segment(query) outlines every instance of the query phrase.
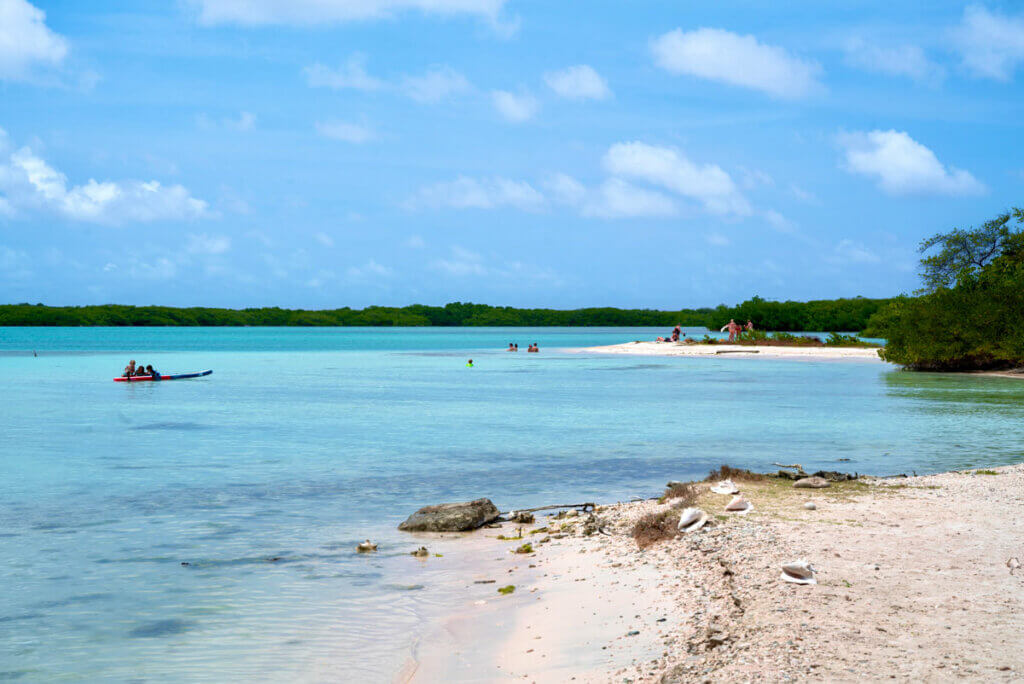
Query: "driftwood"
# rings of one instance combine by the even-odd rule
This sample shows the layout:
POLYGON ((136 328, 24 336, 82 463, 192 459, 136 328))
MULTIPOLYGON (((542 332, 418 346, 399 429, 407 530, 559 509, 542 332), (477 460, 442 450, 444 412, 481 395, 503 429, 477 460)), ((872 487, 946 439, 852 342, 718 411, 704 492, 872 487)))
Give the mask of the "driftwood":
POLYGON ((755 354, 759 353, 759 350, 716 350, 715 353, 716 355, 721 354, 744 353, 748 353, 755 354))
POLYGON ((591 502, 586 503, 572 504, 550 505, 524 509, 516 509, 513 511, 500 513, 503 516, 508 515, 512 512, 519 513, 531 513, 539 511, 555 509, 568 508, 582 509, 583 513, 594 510, 596 508, 596 504, 591 502))

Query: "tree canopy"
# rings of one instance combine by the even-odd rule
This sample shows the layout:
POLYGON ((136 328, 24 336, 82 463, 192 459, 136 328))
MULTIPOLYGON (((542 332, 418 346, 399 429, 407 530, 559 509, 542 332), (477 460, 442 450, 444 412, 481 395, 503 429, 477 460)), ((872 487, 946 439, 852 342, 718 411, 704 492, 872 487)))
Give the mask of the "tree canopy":
POLYGON ((882 358, 918 370, 976 370, 1024 366, 1024 264, 1024 231, 1014 226, 1024 225, 1024 210, 1014 209, 971 231, 956 230, 937 235, 923 244, 928 247, 941 245, 940 254, 922 260, 926 287, 923 296, 898 298, 874 314, 869 321, 867 334, 887 339, 882 358))

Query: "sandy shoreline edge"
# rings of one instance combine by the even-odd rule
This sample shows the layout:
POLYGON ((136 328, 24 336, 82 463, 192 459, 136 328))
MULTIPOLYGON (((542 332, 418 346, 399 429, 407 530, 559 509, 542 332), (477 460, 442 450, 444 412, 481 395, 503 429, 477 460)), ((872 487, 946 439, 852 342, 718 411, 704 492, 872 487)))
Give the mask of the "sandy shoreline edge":
POLYGON ((517 525, 475 532, 481 559, 467 580, 466 601, 442 624, 418 642, 414 657, 394 680, 411 682, 524 680, 534 682, 655 682, 780 680, 827 681, 975 679, 989 681, 1016 681, 1024 672, 1024 568, 1013 571, 1011 558, 1024 561, 1024 463, 1010 466, 915 477, 835 483, 825 490, 794 489, 789 481, 774 478, 737 483, 755 509, 745 517, 724 513, 729 497, 710 493, 704 483, 697 505, 707 512, 711 522, 698 532, 639 550, 629 532, 636 519, 671 505, 644 500, 598 507, 603 533, 584 535, 584 518, 541 518, 523 527, 524 540, 496 540, 516 534, 517 525), (798 586, 779 581, 780 563, 808 559, 818 571, 818 586, 798 586), (529 540, 535 553, 510 553, 529 540), (512 595, 498 595, 496 586, 515 585, 512 595), (806 501, 816 502, 817 510, 805 510, 806 501))
POLYGON ((702 344, 689 344, 666 342, 638 341, 620 344, 579 348, 566 350, 579 353, 620 354, 630 354, 646 356, 675 356, 698 357, 740 358, 840 359, 872 360, 881 363, 877 348, 847 347, 776 346, 760 345, 702 344))

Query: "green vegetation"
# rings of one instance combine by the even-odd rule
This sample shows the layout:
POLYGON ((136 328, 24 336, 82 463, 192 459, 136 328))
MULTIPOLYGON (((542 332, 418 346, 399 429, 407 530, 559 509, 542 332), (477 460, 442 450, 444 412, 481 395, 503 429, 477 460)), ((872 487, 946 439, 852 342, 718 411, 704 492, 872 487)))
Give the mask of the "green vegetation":
POLYGON ((501 587, 497 589, 497 593, 504 595, 512 594, 515 590, 515 585, 506 585, 508 586, 501 587))
POLYGON ((856 331, 864 328, 870 316, 890 301, 860 298, 803 302, 775 302, 756 297, 737 306, 663 311, 644 309, 592 308, 570 310, 540 309, 520 309, 468 303, 450 303, 444 306, 368 307, 364 309, 292 310, 277 308, 252 308, 239 310, 216 308, 180 308, 157 306, 102 305, 75 307, 51 307, 40 304, 0 305, 0 326, 521 326, 536 327, 559 326, 645 326, 670 328, 676 324, 688 327, 703 326, 717 331, 732 318, 745 323, 750 318, 759 329, 798 331, 856 331))
POLYGON ((922 254, 938 246, 940 253, 921 259, 924 288, 918 297, 900 297, 880 309, 871 318, 864 334, 886 338, 887 344, 881 354, 884 359, 915 370, 952 371, 997 369, 1024 366, 1024 243, 1024 230, 1013 230, 1010 224, 1024 225, 1024 209, 1014 209, 971 230, 958 229, 932 237, 921 244, 922 254))
POLYGON ((534 552, 534 550, 531 543, 525 543, 516 549, 513 553, 520 554, 529 554, 534 552))

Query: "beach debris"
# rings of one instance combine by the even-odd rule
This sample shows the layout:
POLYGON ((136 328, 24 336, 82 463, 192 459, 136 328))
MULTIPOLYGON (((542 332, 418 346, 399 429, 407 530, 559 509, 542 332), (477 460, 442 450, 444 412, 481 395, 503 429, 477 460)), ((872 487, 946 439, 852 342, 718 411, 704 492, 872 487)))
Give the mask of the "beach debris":
POLYGON ((429 550, 425 547, 421 546, 420 548, 414 551, 410 552, 410 555, 417 557, 429 557, 429 550))
POLYGON ((710 488, 710 491, 717 494, 730 495, 734 495, 739 493, 739 488, 729 479, 719 481, 719 482, 710 488))
POLYGON ((680 519, 677 528, 680 533, 687 533, 693 532, 704 526, 707 521, 707 516, 700 508, 691 507, 683 510, 680 514, 680 519))
POLYGON ((636 636, 640 635, 640 630, 632 630, 628 632, 625 636, 629 637, 636 636))
POLYGON ((741 514, 746 514, 754 508, 751 503, 741 496, 735 496, 725 507, 725 511, 741 514))
POLYGON ((501 515, 490 499, 482 498, 474 501, 442 504, 422 507, 397 527, 401 531, 431 531, 436 532, 473 530, 494 521, 501 515))
POLYGON ((508 514, 508 518, 510 522, 525 524, 532 524, 535 520, 533 513, 525 511, 513 511, 508 514))
POLYGON ((357 544, 356 549, 358 553, 366 553, 373 552, 377 551, 378 544, 371 542, 368 538, 363 542, 357 544))
POLYGON ((491 584, 496 583, 496 580, 491 579, 489 580, 476 580, 475 579, 474 584, 491 584))
POLYGON ((800 560, 786 563, 781 566, 782 570, 781 579, 786 582, 805 585, 814 584, 818 584, 815 575, 816 571, 808 561, 800 560))
POLYGON ((816 510, 817 508, 816 504, 814 502, 808 501, 803 504, 803 508, 807 510, 816 510))
POLYGON ((1010 571, 1010 574, 1013 575, 1015 570, 1019 569, 1021 566, 1019 559, 1015 557, 1012 557, 1007 560, 1006 564, 1010 571))
POLYGON ((796 488, 809 488, 813 489, 830 487, 831 483, 823 477, 815 476, 807 477, 795 481, 793 486, 796 488))
POLYGON ((506 585, 508 586, 501 587, 497 589, 498 594, 507 595, 514 593, 515 589, 515 585, 506 585))

